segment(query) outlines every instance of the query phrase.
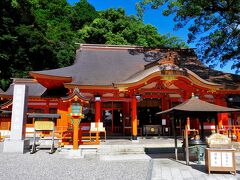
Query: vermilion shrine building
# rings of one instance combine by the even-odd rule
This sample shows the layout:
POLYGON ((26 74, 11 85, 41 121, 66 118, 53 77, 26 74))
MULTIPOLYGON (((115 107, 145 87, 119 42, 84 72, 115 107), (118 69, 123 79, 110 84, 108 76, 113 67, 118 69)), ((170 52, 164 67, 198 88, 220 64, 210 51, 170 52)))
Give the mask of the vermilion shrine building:
MULTIPOLYGON (((218 105, 227 106, 238 107, 240 101, 239 97, 240 93, 240 76, 214 70, 207 67, 200 62, 195 54, 193 49, 156 49, 133 46, 122 46, 82 44, 76 52, 76 59, 74 64, 68 67, 50 70, 38 71, 33 71, 29 74, 34 79, 14 79, 12 84, 6 92, 1 92, 0 96, 4 99, 8 101, 0 107, 4 110, 11 110, 13 89, 13 84, 24 83, 29 87, 28 112, 43 113, 56 113, 61 114, 61 119, 56 120, 56 128, 65 131, 72 124, 69 116, 67 115, 71 113, 71 104, 75 101, 80 102, 83 106, 85 117, 81 122, 81 126, 85 125, 91 122, 103 122, 108 135, 132 135, 132 139, 136 139, 138 134, 142 134, 142 127, 149 125, 162 125, 161 135, 172 135, 172 124, 170 115, 157 116, 156 113, 170 108, 181 103, 190 98, 193 93, 201 99, 218 105)), ((220 126, 229 124, 229 115, 225 113, 218 116, 218 121, 220 126)), ((10 117, 2 117, 0 125, 1 129, 10 129, 10 117)), ((214 122, 210 119, 205 119, 206 129, 214 122)), ((33 123, 32 119, 27 119, 27 128, 33 127, 33 123)), ((239 123, 236 113, 233 117, 235 125, 239 123)), ((197 129, 200 127, 196 121, 190 124, 197 129)), ((177 127, 181 130, 181 121, 178 121, 177 127)))

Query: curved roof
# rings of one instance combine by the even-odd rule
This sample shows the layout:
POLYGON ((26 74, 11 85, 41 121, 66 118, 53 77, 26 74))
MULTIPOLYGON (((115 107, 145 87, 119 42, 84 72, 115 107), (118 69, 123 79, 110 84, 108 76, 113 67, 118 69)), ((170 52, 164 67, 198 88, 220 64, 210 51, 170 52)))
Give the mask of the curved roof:
POLYGON ((72 81, 68 84, 92 85, 112 85, 113 82, 121 81, 126 79, 134 73, 140 70, 145 68, 144 67, 148 62, 143 60, 144 57, 142 53, 137 54, 133 54, 127 49, 120 49, 122 50, 114 49, 92 49, 87 48, 87 49, 84 48, 78 51, 77 51, 75 64, 71 66, 63 68, 51 70, 41 71, 35 71, 31 72, 31 75, 38 74, 48 75, 53 76, 72 77, 72 81))
POLYGON ((239 89, 240 80, 240 76, 235 74, 227 73, 223 73, 225 72, 215 70, 204 65, 200 65, 193 61, 194 62, 186 62, 182 65, 186 68, 190 70, 196 74, 203 79, 207 80, 205 81, 213 82, 219 84, 221 84, 225 86, 225 89, 239 89))
MULTIPOLYGON (((139 81, 154 73, 159 72, 161 72, 163 69, 161 65, 157 65, 146 69, 144 69, 130 76, 130 77, 123 81, 115 83, 118 84, 125 84, 134 83, 139 81)), ((184 71, 179 69, 178 69, 180 71, 184 71)))
POLYGON ((181 68, 186 68, 202 79, 205 83, 224 84, 226 89, 238 89, 240 82, 240 76, 224 73, 210 69, 202 64, 197 58, 193 49, 154 49, 132 46, 119 46, 97 45, 90 45, 86 44, 80 46, 80 49, 76 53, 76 59, 74 64, 68 67, 50 70, 40 71, 33 71, 29 73, 32 76, 44 85, 42 79, 44 78, 50 81, 56 78, 63 84, 72 85, 83 85, 106 86, 111 86, 115 83, 127 81, 130 79, 139 75, 139 73, 148 74, 148 71, 152 70, 151 67, 161 64, 162 61, 167 61, 177 65, 181 68), (59 78, 66 79, 61 81, 59 78))
POLYGON ((197 75, 193 72, 185 68, 180 68, 177 66, 173 64, 162 64, 164 65, 159 65, 151 67, 147 69, 145 69, 131 76, 126 80, 121 82, 116 83, 119 84, 126 84, 135 83, 149 76, 154 73, 158 73, 157 72, 163 76, 165 76, 164 73, 164 71, 174 71, 175 75, 192 76, 200 81, 205 84, 215 86, 221 86, 221 84, 219 84, 207 81, 203 79, 197 75), (177 72, 179 73, 176 73, 177 72))

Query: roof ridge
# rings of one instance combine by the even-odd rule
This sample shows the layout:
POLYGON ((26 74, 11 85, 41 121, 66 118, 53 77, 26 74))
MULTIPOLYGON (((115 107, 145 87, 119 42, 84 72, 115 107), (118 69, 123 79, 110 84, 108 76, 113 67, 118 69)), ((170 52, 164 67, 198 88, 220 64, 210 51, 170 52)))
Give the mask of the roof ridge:
POLYGON ((176 48, 160 47, 147 47, 136 45, 118 45, 102 44, 85 44, 77 43, 75 44, 79 44, 79 49, 77 50, 82 50, 83 48, 86 49, 84 48, 93 49, 114 49, 119 50, 134 49, 151 50, 176 50, 191 51, 195 49, 196 48, 176 48))
POLYGON ((134 49, 141 49, 145 48, 143 46, 127 45, 117 45, 101 44, 80 44, 79 50, 80 49, 86 48, 91 49, 114 49, 119 50, 134 49))
POLYGON ((15 83, 38 83, 36 79, 30 78, 12 78, 14 84, 15 83))

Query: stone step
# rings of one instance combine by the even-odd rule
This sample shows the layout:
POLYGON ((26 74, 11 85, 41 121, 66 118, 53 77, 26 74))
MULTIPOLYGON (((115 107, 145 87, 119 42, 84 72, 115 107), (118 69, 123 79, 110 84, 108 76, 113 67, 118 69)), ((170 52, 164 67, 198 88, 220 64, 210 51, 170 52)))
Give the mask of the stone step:
POLYGON ((97 157, 97 148, 81 148, 81 151, 84 158, 93 158, 97 157))
MULTIPOLYGON (((84 146, 80 145, 78 150, 75 152, 79 151, 80 154, 82 158, 96 158, 97 156, 97 149, 99 148, 93 145, 94 146, 84 146)), ((58 149, 58 150, 60 154, 67 155, 70 153, 70 155, 73 151, 74 152, 71 145, 68 146, 68 145, 65 146, 58 149)))
POLYGON ((102 146, 102 147, 100 146, 97 152, 98 155, 108 155, 125 154, 145 154, 145 152, 144 147, 140 146, 131 146, 127 145, 126 147, 126 145, 118 146, 109 145, 107 146, 102 146))
POLYGON ((99 155, 99 159, 105 161, 125 161, 130 160, 128 161, 135 160, 133 161, 140 160, 146 160, 150 161, 151 159, 148 155, 144 154, 125 154, 123 155, 99 155))

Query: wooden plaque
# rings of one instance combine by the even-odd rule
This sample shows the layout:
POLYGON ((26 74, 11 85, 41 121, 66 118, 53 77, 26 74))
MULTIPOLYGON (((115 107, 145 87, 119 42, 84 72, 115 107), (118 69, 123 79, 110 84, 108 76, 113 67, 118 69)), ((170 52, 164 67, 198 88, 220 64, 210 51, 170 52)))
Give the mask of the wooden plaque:
POLYGON ((50 131, 54 130, 54 122, 52 121, 35 121, 35 122, 34 126, 35 130, 40 131, 45 131, 43 130, 50 131))

